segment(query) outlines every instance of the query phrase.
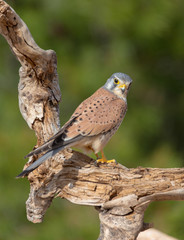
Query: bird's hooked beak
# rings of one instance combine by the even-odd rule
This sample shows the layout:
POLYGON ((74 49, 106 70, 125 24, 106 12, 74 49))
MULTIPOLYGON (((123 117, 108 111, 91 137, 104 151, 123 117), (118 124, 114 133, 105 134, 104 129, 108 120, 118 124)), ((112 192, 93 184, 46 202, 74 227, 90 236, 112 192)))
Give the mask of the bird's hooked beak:
POLYGON ((123 94, 125 92, 125 90, 129 90, 130 87, 132 83, 132 81, 131 81, 126 84, 121 84, 119 87, 118 85, 119 90, 120 88, 123 94))
POLYGON ((126 88, 127 88, 126 84, 123 84, 117 87, 120 89, 121 89, 122 93, 124 93, 126 88))

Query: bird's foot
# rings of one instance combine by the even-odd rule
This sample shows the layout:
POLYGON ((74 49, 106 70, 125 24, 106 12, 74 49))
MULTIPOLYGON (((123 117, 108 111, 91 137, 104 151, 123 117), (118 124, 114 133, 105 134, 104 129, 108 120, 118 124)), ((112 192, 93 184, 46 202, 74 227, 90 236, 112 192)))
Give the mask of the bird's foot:
POLYGON ((108 160, 103 158, 95 160, 98 162, 96 163, 117 163, 115 159, 108 160))

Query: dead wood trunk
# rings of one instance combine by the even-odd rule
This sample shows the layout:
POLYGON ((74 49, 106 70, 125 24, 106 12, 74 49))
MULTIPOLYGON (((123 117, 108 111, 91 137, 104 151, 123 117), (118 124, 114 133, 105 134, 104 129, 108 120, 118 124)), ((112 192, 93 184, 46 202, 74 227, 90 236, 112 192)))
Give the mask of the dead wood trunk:
MULTIPOLYGON (((184 200, 184 169, 155 169, 138 167, 134 169, 128 169, 119 164, 97 165, 94 160, 83 154, 68 149, 56 155, 53 159, 48 160, 37 169, 28 175, 28 179, 30 182, 30 193, 26 204, 28 221, 29 220, 35 223, 41 222, 46 211, 55 196, 65 198, 74 203, 95 206, 99 212, 100 222, 100 233, 99 240, 125 239, 130 240, 136 239, 139 232, 149 227, 149 224, 143 224, 144 212, 147 207, 152 201, 163 200, 184 200)), ((50 137, 57 132, 60 126, 59 117, 59 103, 61 96, 58 82, 56 53, 52 50, 44 50, 38 47, 34 41, 26 25, 8 4, 0 0, 0 32, 5 38, 21 64, 21 67, 19 72, 20 80, 18 88, 19 94, 19 105, 22 115, 31 129, 35 131, 37 138, 37 146, 39 146, 50 137)), ((26 166, 36 159, 31 157, 26 166)))

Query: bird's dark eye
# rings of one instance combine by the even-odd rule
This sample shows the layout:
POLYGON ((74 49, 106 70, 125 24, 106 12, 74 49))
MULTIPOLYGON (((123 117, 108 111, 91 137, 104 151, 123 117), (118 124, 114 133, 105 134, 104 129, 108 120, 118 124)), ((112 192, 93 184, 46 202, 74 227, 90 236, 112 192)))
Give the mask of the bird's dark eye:
POLYGON ((119 84, 119 80, 115 78, 114 81, 115 84, 119 84))

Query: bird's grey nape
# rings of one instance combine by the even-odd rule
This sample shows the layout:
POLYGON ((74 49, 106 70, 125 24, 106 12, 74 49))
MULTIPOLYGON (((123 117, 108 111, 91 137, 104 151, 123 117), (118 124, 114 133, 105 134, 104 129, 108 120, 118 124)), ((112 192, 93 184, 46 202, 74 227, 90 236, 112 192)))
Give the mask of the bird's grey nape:
POLYGON ((114 86, 114 84, 112 80, 112 78, 113 80, 112 75, 106 82, 103 87, 104 88, 110 90, 110 91, 113 90, 114 86))
POLYGON ((128 75, 124 73, 118 72, 111 75, 111 76, 106 82, 103 87, 106 89, 111 90, 113 90, 114 86, 113 80, 116 78, 121 81, 127 82, 130 83, 132 82, 132 80, 129 75, 128 75))
POLYGON ((117 78, 120 80, 124 80, 126 82, 132 82, 132 80, 130 76, 124 73, 118 72, 113 74, 112 74, 111 78, 114 78, 112 79, 117 78))

